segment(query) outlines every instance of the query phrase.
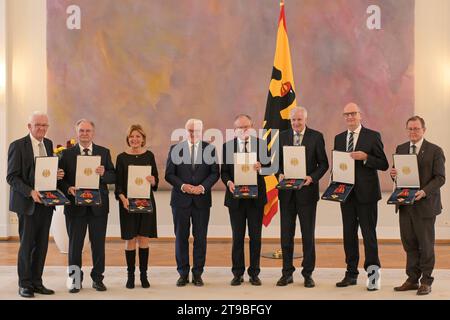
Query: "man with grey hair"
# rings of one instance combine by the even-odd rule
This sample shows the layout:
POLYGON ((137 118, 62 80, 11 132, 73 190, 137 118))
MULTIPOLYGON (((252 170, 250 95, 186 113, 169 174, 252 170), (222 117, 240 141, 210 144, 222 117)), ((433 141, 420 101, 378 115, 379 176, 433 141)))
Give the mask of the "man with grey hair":
POLYGON ((196 119, 189 119, 185 126, 187 139, 175 145, 171 146, 167 161, 165 176, 166 181, 173 186, 170 204, 172 208, 175 235, 176 239, 176 254, 177 270, 180 276, 176 285, 181 287, 189 283, 189 274, 190 270, 189 259, 189 246, 190 226, 192 221, 192 233, 194 238, 193 253, 192 281, 195 286, 204 286, 202 275, 206 259, 207 239, 207 232, 212 202, 211 195, 211 189, 219 178, 219 167, 214 146, 202 140, 203 121, 196 119))
POLYGON ((236 116, 234 124, 236 137, 223 145, 223 163, 221 169, 221 177, 226 189, 224 204, 228 207, 233 236, 232 255, 232 268, 233 278, 229 284, 233 286, 239 286, 244 281, 243 277, 245 270, 245 264, 244 243, 247 224, 248 226, 250 261, 250 265, 247 271, 250 278, 249 280, 252 285, 257 286, 261 286, 261 281, 259 277, 260 269, 261 240, 262 232, 262 226, 264 211, 264 206, 267 202, 266 189, 264 179, 260 172, 262 166, 260 162, 263 154, 260 152, 262 149, 267 150, 267 146, 263 143, 262 139, 252 136, 254 132, 252 120, 250 116, 243 114, 236 116), (255 199, 239 199, 232 197, 235 189, 234 164, 234 153, 248 153, 250 152, 256 152, 257 156, 257 161, 253 168, 257 173, 258 197, 255 199))
MULTIPOLYGON (((33 298, 35 293, 47 295, 54 294, 53 290, 48 289, 43 285, 42 277, 48 246, 48 238, 54 207, 47 207, 43 205, 39 194, 34 188, 35 157, 53 155, 53 145, 51 140, 44 138, 49 127, 47 114, 42 112, 34 112, 30 117, 28 125, 29 134, 22 138, 11 143, 9 147, 8 157, 7 181, 10 186, 10 198, 9 209, 18 214, 20 243, 18 258, 19 295, 26 298, 33 298)), ((58 170, 57 178, 61 179, 64 175, 64 170, 58 170)))
POLYGON ((293 274, 295 270, 293 263, 294 241, 297 217, 299 218, 301 230, 303 251, 302 274, 304 278, 304 287, 311 288, 315 286, 314 280, 312 278, 312 273, 315 267, 315 227, 317 203, 319 199, 319 181, 326 172, 329 166, 325 148, 325 144, 323 134, 306 126, 308 112, 304 107, 293 107, 290 112, 291 129, 286 130, 280 133, 280 159, 278 175, 279 181, 284 180, 283 146, 305 146, 306 172, 307 175, 303 187, 299 190, 279 190, 281 233, 281 242, 283 261, 282 277, 277 281, 277 286, 285 286, 293 282, 293 274))
MULTIPOLYGON (((78 140, 77 144, 71 148, 64 150, 60 162, 60 167, 64 169, 66 173, 65 177, 58 185, 60 190, 64 192, 71 202, 71 204, 66 206, 64 212, 66 219, 66 225, 69 238, 69 266, 77 266, 81 271, 82 263, 82 253, 87 230, 89 230, 89 237, 91 244, 93 267, 90 275, 93 281, 93 288, 99 291, 105 291, 106 287, 103 283, 103 275, 105 268, 105 241, 107 224, 109 209, 109 191, 107 185, 115 183, 115 172, 109 149, 100 146, 93 143, 95 132, 95 126, 92 121, 85 119, 81 119, 76 124, 76 132, 78 140), (77 206, 75 203, 75 183, 77 159, 78 155, 91 156, 101 156, 101 165, 94 171, 99 176, 100 182, 99 189, 101 197, 101 206, 77 206)), ((70 293, 78 293, 82 288, 74 285, 69 290, 70 293)), ((81 282, 83 279, 83 272, 81 272, 81 282)))

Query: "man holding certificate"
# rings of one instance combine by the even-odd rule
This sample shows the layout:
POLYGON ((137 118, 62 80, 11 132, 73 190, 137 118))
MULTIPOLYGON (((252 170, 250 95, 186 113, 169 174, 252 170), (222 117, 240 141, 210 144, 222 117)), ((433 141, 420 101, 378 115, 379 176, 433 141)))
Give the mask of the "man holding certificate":
POLYGON ((243 275, 245 271, 244 244, 246 229, 248 223, 248 233, 250 240, 250 266, 248 270, 251 285, 262 285, 259 278, 260 268, 261 236, 264 206, 267 201, 265 184, 263 176, 259 174, 261 167, 259 150, 267 150, 262 141, 250 135, 253 126, 252 119, 247 115, 238 115, 235 119, 235 133, 237 137, 223 145, 223 163, 221 169, 221 179, 226 186, 225 203, 229 210, 231 224, 233 236, 232 255, 232 272, 234 276, 231 282, 232 286, 240 285, 243 281, 243 275), (242 197, 236 197, 236 189, 244 183, 252 182, 247 186, 243 186, 250 189, 256 183, 257 196, 248 198, 242 197), (243 164, 234 162, 240 158, 250 161, 243 164), (246 181, 246 177, 253 180, 246 181), (239 173, 239 178, 234 175, 239 173))
POLYGON ((302 107, 294 107, 290 113, 291 129, 281 132, 280 139, 279 181, 289 178, 304 179, 303 185, 299 190, 285 189, 279 189, 281 233, 281 242, 283 261, 282 277, 277 281, 277 286, 285 286, 293 282, 293 275, 295 268, 293 264, 294 240, 297 215, 300 222, 303 250, 302 274, 304 278, 304 286, 310 288, 316 286, 311 276, 315 266, 315 239, 314 235, 317 203, 319 199, 319 181, 326 172, 329 166, 325 148, 323 134, 306 126, 307 110, 302 107), (303 157, 292 157, 286 153, 292 150, 303 151, 303 157), (287 156, 291 157, 290 161, 285 161, 287 156), (295 174, 301 174, 294 177, 295 174))
MULTIPOLYGON (((35 111, 31 116, 28 124, 29 134, 22 138, 11 143, 8 152, 7 182, 10 186, 10 197, 9 210, 18 214, 20 243, 18 257, 19 295, 26 298, 33 298, 35 293, 48 295, 55 294, 53 290, 48 289, 43 285, 42 277, 48 246, 49 232, 54 208, 43 205, 41 197, 36 187, 35 168, 35 157, 53 156, 53 142, 45 137, 49 126, 47 114, 35 111)), ((55 171, 43 170, 45 176, 55 175, 55 171)), ((65 175, 61 169, 56 173, 58 180, 65 175)))
POLYGON ((211 189, 219 178, 219 166, 216 156, 216 151, 213 145, 201 140, 203 125, 202 120, 190 119, 185 126, 187 139, 175 145, 171 146, 168 157, 165 176, 166 181, 173 186, 170 204, 172 208, 174 226, 176 238, 176 254, 177 270, 180 276, 176 285, 182 287, 189 283, 189 246, 190 226, 192 221, 192 233, 194 238, 193 256, 192 281, 195 286, 204 286, 202 276, 206 259, 207 239, 207 233, 212 202, 211 189))
MULTIPOLYGON (((347 130, 337 135, 334 142, 334 150, 350 153, 350 157, 355 160, 355 167, 354 188, 345 202, 340 204, 342 213, 344 245, 347 269, 344 279, 336 284, 337 287, 345 287, 357 284, 359 257, 358 228, 360 225, 364 242, 365 256, 364 269, 367 270, 371 266, 378 269, 381 265, 379 258, 376 231, 378 213, 377 204, 381 197, 381 193, 377 170, 387 170, 389 165, 384 152, 381 137, 379 133, 361 126, 361 112, 358 106, 352 102, 345 106, 343 115, 347 125, 347 130)), ((368 285, 368 290, 373 291, 379 288, 378 279, 376 284, 368 285)))
MULTIPOLYGON (((407 255, 406 272, 408 278, 401 286, 393 288, 396 291, 417 290, 417 295, 426 295, 430 293, 434 278, 432 276, 435 260, 434 246, 435 240, 435 226, 436 216, 442 212, 440 189, 445 183, 445 157, 443 151, 440 147, 425 140, 424 135, 426 129, 424 119, 418 116, 414 116, 407 120, 406 127, 409 141, 396 147, 396 154, 417 154, 419 185, 419 189, 415 194, 414 204, 410 205, 398 205, 399 212, 400 233, 403 247, 407 255)), ((399 175, 398 168, 392 168, 390 174, 393 180, 399 175)))
MULTIPOLYGON (((93 122, 82 118, 76 124, 76 131, 78 142, 74 147, 64 150, 60 162, 60 166, 66 174, 59 184, 59 189, 65 192, 72 204, 66 206, 64 212, 66 219, 66 225, 69 238, 69 266, 77 266, 81 270, 82 264, 82 252, 87 229, 89 229, 89 237, 91 244, 93 267, 90 275, 93 281, 93 288, 99 291, 105 291, 106 287, 103 283, 105 264, 105 241, 109 207, 109 197, 108 184, 114 184, 116 176, 109 149, 93 144, 95 126, 93 122), (78 192, 83 189, 82 194, 78 192)), ((68 292, 77 294, 81 288, 74 285, 68 292)), ((83 278, 83 272, 81 271, 81 282, 83 278)))

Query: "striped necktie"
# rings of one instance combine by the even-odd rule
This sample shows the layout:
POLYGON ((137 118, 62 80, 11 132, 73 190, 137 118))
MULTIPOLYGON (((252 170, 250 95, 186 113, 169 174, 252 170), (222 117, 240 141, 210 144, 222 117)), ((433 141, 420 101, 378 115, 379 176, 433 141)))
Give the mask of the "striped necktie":
POLYGON ((354 131, 350 132, 349 140, 348 143, 347 152, 353 152, 354 150, 354 132, 352 132, 354 131))

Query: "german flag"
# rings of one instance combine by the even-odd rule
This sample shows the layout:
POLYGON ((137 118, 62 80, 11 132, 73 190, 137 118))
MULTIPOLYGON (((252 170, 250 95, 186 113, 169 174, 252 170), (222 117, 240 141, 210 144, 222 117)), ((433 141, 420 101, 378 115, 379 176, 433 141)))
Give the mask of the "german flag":
MULTIPOLYGON (((290 124, 289 117, 289 112, 296 104, 296 98, 289 43, 286 25, 286 20, 283 0, 280 1, 280 15, 279 19, 274 63, 267 101, 263 128, 267 130, 264 138, 268 143, 269 152, 278 138, 279 132, 288 129, 290 124), (279 131, 275 133, 272 129, 278 129, 279 131)), ((264 215, 263 224, 267 227, 271 220, 278 210, 278 190, 276 189, 277 179, 273 174, 265 177, 267 196, 268 201, 264 209, 264 215)), ((272 161, 278 161, 278 150, 274 150, 272 161)))

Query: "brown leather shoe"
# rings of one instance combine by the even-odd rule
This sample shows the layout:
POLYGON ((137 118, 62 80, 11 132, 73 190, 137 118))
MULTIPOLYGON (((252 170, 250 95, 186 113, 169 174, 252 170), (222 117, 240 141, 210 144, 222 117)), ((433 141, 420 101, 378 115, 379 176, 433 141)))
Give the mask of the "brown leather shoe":
POLYGON ((430 293, 431 293, 431 287, 430 285, 422 284, 421 285, 418 290, 417 293, 417 295, 426 295, 430 293))
POLYGON ((400 286, 396 287, 394 287, 394 291, 401 291, 418 290, 419 288, 419 287, 418 283, 413 283, 406 281, 400 286))

